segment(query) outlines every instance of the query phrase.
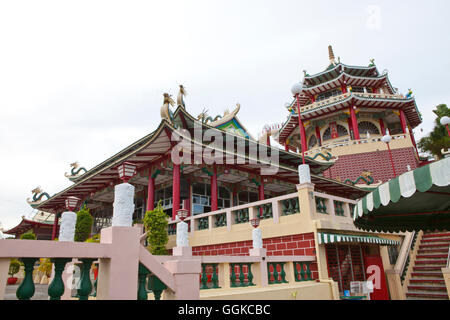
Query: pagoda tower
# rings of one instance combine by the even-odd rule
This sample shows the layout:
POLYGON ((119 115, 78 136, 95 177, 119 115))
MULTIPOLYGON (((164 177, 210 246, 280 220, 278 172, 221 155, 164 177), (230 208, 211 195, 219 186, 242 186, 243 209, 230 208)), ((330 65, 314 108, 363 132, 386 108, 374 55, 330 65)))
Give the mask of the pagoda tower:
POLYGON ((420 162, 414 137, 412 130, 421 123, 421 117, 411 90, 405 95, 400 94, 390 83, 387 70, 380 74, 372 58, 368 66, 354 66, 341 63, 340 58, 336 62, 332 46, 328 47, 330 65, 323 71, 311 76, 304 70, 303 89, 298 98, 293 100, 287 107, 289 115, 281 127, 273 136, 278 143, 285 146, 286 151, 301 152, 301 140, 306 141, 303 151, 308 158, 323 161, 334 162, 334 165, 323 173, 325 177, 355 185, 376 185, 404 172, 417 168, 420 162), (382 141, 382 137, 389 134, 393 140, 388 145, 382 141), (298 109, 297 102, 300 107, 301 118, 304 128, 299 129, 298 109))

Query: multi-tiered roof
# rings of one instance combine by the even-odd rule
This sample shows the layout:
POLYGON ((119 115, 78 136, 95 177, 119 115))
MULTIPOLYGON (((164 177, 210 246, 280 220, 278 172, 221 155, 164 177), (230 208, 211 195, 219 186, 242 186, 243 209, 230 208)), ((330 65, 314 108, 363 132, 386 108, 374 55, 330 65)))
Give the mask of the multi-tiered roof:
MULTIPOLYGON (((299 96, 300 111, 303 121, 313 120, 355 106, 359 108, 369 109, 373 112, 387 110, 403 110, 411 129, 421 124, 421 117, 414 99, 410 92, 405 96, 398 93, 398 90, 393 87, 385 70, 381 75, 372 59, 369 66, 353 66, 341 63, 339 58, 337 63, 330 46, 330 65, 322 72, 312 75, 305 73, 303 84, 303 91, 299 96)), ((298 126, 297 101, 295 98, 288 107, 290 113, 287 120, 283 125, 276 137, 279 143, 285 144, 287 139, 298 126)))

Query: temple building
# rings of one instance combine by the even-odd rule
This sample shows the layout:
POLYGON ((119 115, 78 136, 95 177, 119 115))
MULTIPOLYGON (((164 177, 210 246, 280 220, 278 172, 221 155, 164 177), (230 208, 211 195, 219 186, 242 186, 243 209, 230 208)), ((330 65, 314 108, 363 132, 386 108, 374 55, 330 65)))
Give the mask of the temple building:
MULTIPOLYGON (((140 223, 146 212, 161 203, 169 219, 169 250, 175 246, 177 214, 181 208, 188 209, 189 241, 194 255, 224 255, 247 256, 252 244, 251 219, 259 218, 263 237, 263 244, 268 256, 295 256, 310 262, 294 264, 296 275, 308 275, 308 280, 334 279, 341 294, 349 290, 351 281, 366 281, 371 275, 368 266, 375 265, 383 272, 394 265, 404 233, 378 233, 359 230, 353 224, 352 213, 357 201, 368 194, 370 188, 420 165, 412 130, 422 121, 411 92, 404 97, 392 86, 385 71, 381 75, 373 61, 366 67, 349 66, 336 60, 330 46, 329 51, 330 63, 326 70, 314 75, 305 74, 301 92, 287 108, 288 118, 282 125, 267 129, 263 137, 255 139, 237 117, 241 106, 237 104, 235 109, 214 117, 208 115, 206 111, 197 116, 190 114, 183 99, 185 90, 181 85, 176 104, 166 93, 161 110, 161 122, 155 130, 88 171, 74 163, 71 174, 65 174, 74 184, 44 200, 36 193, 33 205, 36 209, 55 215, 51 238, 58 237, 58 218, 65 209, 65 199, 71 195, 80 198, 89 209, 94 219, 93 234, 110 225, 113 212, 114 186, 121 182, 116 170, 124 161, 136 165, 136 175, 128 182, 135 186, 135 222, 140 223), (299 184, 298 166, 304 163, 310 166, 311 183, 299 184), (389 132, 393 140, 388 145, 380 139, 389 132), (270 146, 269 135, 285 148, 270 146), (395 167, 391 167, 390 154, 395 167)), ((381 283, 373 295, 373 299, 385 299, 389 297, 386 281, 381 276, 381 283)), ((283 265, 274 264, 269 271, 276 274, 283 265)))
POLYGON ((324 172, 324 176, 340 181, 347 181, 348 183, 369 185, 387 181, 394 176, 391 165, 380 165, 380 163, 390 163, 387 145, 380 140, 387 132, 392 136, 391 149, 396 175, 418 167, 420 162, 414 137, 412 130, 421 123, 421 117, 411 90, 404 96, 390 83, 387 70, 380 73, 372 58, 368 66, 353 66, 342 63, 339 58, 337 63, 331 45, 329 51, 329 66, 322 72, 312 75, 304 71, 303 90, 298 99, 303 127, 299 126, 297 99, 287 106, 289 114, 286 122, 273 133, 274 138, 288 150, 295 152, 302 148, 308 158, 322 160, 331 158, 335 164, 324 172))

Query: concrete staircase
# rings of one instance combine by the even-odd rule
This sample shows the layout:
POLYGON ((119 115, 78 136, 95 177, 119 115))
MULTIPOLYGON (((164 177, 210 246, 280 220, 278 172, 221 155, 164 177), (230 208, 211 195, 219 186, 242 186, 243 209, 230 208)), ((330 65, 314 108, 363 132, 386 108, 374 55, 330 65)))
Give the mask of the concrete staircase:
POLYGON ((407 289, 406 299, 432 299, 447 300, 449 299, 441 269, 446 266, 450 243, 450 232, 425 232, 420 243, 416 258, 407 289))

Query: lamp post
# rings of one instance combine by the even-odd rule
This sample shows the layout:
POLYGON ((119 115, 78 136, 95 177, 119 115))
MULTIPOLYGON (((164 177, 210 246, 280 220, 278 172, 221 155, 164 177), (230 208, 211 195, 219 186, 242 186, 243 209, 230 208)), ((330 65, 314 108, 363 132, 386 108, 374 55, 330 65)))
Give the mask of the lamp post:
POLYGON ((179 209, 177 212, 178 218, 181 220, 177 224, 176 242, 177 246, 178 247, 182 248, 189 247, 188 232, 188 224, 184 221, 188 215, 188 210, 186 209, 179 209))
POLYGON ((394 175, 394 179, 396 177, 396 173, 395 169, 392 155, 389 143, 392 141, 392 137, 388 134, 381 138, 381 141, 387 144, 389 155, 393 171, 394 175))
POLYGON ((301 139, 301 149, 303 164, 305 164, 304 150, 306 147, 306 136, 305 138, 303 123, 301 119, 300 105, 299 100, 299 96, 302 92, 303 90, 303 84, 301 83, 296 83, 292 86, 291 91, 293 95, 296 99, 297 105, 297 110, 299 123, 299 127, 301 139))
POLYGON ((132 217, 135 209, 134 200, 135 187, 127 182, 136 174, 136 166, 132 163, 128 162, 124 162, 117 167, 119 176, 123 183, 115 186, 113 207, 114 207, 113 213, 112 226, 114 227, 118 226, 123 227, 132 227, 132 217))
POLYGON ((447 130, 449 136, 450 138, 450 131, 449 127, 450 121, 450 117, 446 116, 443 116, 440 120, 441 125, 445 126, 447 130))
POLYGON ((259 228, 258 227, 260 223, 260 219, 258 218, 254 218, 250 220, 251 224, 254 229, 252 231, 253 249, 262 249, 263 247, 262 234, 262 230, 259 228))

